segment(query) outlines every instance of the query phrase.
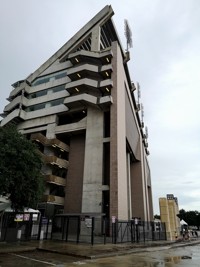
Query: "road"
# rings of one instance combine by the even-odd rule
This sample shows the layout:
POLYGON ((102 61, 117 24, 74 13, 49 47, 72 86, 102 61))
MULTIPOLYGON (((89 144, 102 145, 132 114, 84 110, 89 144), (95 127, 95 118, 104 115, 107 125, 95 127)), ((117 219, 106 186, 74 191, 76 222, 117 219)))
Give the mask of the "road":
POLYGON ((189 267, 195 267, 200 266, 200 244, 195 246, 191 246, 176 248, 164 247, 160 248, 161 250, 157 247, 147 249, 147 252, 135 253, 119 256, 110 257, 88 260, 73 257, 65 255, 61 255, 57 253, 51 253, 38 251, 32 252, 19 253, 1 254, 0 257, 0 267, 16 267, 20 266, 35 267, 45 267, 50 266, 65 267, 74 267, 80 265, 91 267, 100 267, 104 266, 109 267, 189 267))

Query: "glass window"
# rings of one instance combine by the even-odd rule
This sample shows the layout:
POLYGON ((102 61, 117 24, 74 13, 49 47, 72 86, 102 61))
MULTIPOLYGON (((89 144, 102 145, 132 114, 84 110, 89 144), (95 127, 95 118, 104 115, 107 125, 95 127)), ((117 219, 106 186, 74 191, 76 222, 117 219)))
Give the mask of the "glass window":
POLYGON ((50 88, 48 90, 44 90, 32 93, 28 95, 27 96, 28 99, 32 99, 46 95, 47 95, 48 92, 52 91, 54 93, 61 91, 64 91, 65 89, 65 84, 62 85, 50 88))
POLYGON ((54 93, 65 90, 65 84, 55 87, 51 88, 52 89, 54 93))
POLYGON ((47 94, 47 90, 43 90, 41 91, 32 93, 27 96, 28 99, 31 99, 43 96, 47 94))
POLYGON ((59 79, 67 76, 67 72, 66 70, 62 70, 62 71, 57 72, 41 77, 37 78, 32 84, 34 86, 49 82, 50 80, 59 79))
POLYGON ((51 106, 56 106, 60 104, 63 104, 64 100, 64 98, 60 99, 57 99, 49 102, 51 106))
POLYGON ((27 112, 29 112, 39 110, 45 108, 45 103, 41 103, 41 104, 34 105, 29 107, 24 110, 27 112))
POLYGON ((56 106, 62 104, 63 104, 64 100, 64 98, 60 98, 62 99, 58 99, 44 103, 34 105, 26 108, 25 111, 28 112, 34 111, 42 109, 49 107, 56 106))
POLYGON ((38 80, 33 83, 34 86, 38 85, 49 82, 49 79, 51 78, 46 77, 48 78, 43 78, 38 80))

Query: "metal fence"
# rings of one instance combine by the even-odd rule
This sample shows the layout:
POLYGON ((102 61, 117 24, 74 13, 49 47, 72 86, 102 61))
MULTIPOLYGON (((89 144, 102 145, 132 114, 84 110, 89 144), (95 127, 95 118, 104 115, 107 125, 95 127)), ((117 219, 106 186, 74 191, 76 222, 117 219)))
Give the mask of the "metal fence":
POLYGON ((67 242, 98 244, 115 243, 113 244, 132 242, 130 243, 162 240, 166 240, 166 233, 165 224, 161 223, 138 221, 137 223, 133 220, 126 221, 112 220, 113 221, 108 220, 104 217, 100 217, 76 215, 61 215, 55 216, 53 220, 42 216, 38 214, 23 213, 19 214, 11 212, 7 212, 1 217, 0 228, 0 241, 34 240, 48 239, 61 240, 67 242))
POLYGON ((68 242, 68 241, 72 242, 81 243, 91 243, 92 245, 95 243, 105 243, 106 241, 106 222, 105 218, 102 219, 93 217, 73 216, 59 216, 54 218, 53 222, 52 235, 52 239, 56 240, 60 240, 68 242))
POLYGON ((137 242, 141 242, 161 240, 166 240, 166 233, 165 224, 163 223, 147 222, 141 221, 136 224, 134 220, 126 221, 120 221, 116 220, 115 222, 107 220, 105 217, 101 218, 77 216, 59 216, 54 218, 52 229, 52 239, 56 240, 60 240, 68 242, 85 243, 95 244, 116 243, 130 242, 132 243, 137 242))
POLYGON ((0 225, 0 241, 15 241, 19 240, 23 241, 34 240, 49 239, 51 238, 52 230, 52 220, 41 216, 41 214, 35 213, 20 213, 20 214, 12 212, 6 212, 1 216, 0 225))
POLYGON ((114 225, 113 223, 114 233, 114 243, 133 242, 131 243, 138 242, 154 241, 159 240, 166 240, 166 232, 165 225, 164 223, 160 223, 150 222, 141 221, 136 224, 135 224, 134 220, 129 220, 131 221, 117 221, 114 225))

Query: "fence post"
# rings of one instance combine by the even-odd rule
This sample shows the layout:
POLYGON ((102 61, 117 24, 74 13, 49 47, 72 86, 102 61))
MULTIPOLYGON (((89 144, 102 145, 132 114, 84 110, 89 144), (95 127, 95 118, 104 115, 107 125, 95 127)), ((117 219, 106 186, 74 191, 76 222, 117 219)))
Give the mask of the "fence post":
POLYGON ((52 217, 52 222, 51 233, 50 238, 52 241, 53 237, 53 229, 55 221, 55 217, 52 217))
POLYGON ((117 229, 116 226, 117 228, 116 223, 117 221, 116 216, 112 216, 112 243, 116 244, 117 238, 117 229))
POLYGON ((93 246, 94 242, 94 231, 95 223, 95 219, 96 218, 92 217, 92 222, 91 235, 91 243, 93 246))
POLYGON ((38 231, 38 235, 37 240, 40 240, 40 237, 42 225, 42 214, 40 214, 39 227, 38 231))
POLYGON ((155 241, 155 235, 154 226, 154 222, 151 222, 152 234, 152 241, 155 241))
POLYGON ((68 241, 68 237, 69 225, 69 216, 67 216, 67 220, 66 231, 66 236, 65 241, 67 242, 68 241))
POLYGON ((81 222, 80 217, 79 215, 77 218, 78 219, 77 228, 77 243, 79 243, 80 233, 80 220, 81 222))
POLYGON ((134 227, 133 226, 134 220, 132 219, 130 220, 131 228, 131 243, 133 243, 133 231, 134 227))
POLYGON ((106 231, 107 225, 107 221, 105 217, 103 217, 103 230, 104 240, 104 244, 106 244, 106 231))
POLYGON ((65 217, 63 218, 61 219, 63 219, 62 222, 63 227, 62 228, 62 240, 64 240, 65 233, 65 229, 66 219, 65 217))
POLYGON ((166 228, 166 224, 164 223, 163 222, 165 235, 165 240, 167 240, 166 228))
POLYGON ((33 220, 33 215, 31 212, 29 218, 27 225, 26 226, 25 236, 26 240, 31 240, 32 234, 33 220))
POLYGON ((146 241, 145 230, 145 221, 141 222, 143 225, 143 237, 144 243, 146 241))
POLYGON ((114 244, 118 243, 117 242, 117 219, 114 224, 114 244))
POLYGON ((138 224, 136 224, 136 240, 138 244, 139 242, 139 233, 138 224))
POLYGON ((46 241, 48 239, 48 235, 49 223, 50 219, 48 218, 46 229, 46 233, 45 237, 46 241))

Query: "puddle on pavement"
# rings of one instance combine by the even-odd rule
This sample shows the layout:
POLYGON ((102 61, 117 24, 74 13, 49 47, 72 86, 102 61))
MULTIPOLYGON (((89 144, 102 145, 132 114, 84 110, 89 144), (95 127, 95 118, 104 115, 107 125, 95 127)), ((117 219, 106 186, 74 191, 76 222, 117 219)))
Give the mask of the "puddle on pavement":
POLYGON ((196 247, 181 248, 173 249, 168 249, 160 251, 155 251, 149 252, 151 251, 141 253, 124 255, 122 256, 116 256, 108 258, 97 259, 91 260, 73 262, 73 264, 69 267, 80 265, 91 267, 104 267, 102 266, 111 267, 189 267, 187 266, 194 267, 199 266, 200 258, 200 247, 194 246, 196 247), (197 264, 198 261, 198 266, 197 264))

